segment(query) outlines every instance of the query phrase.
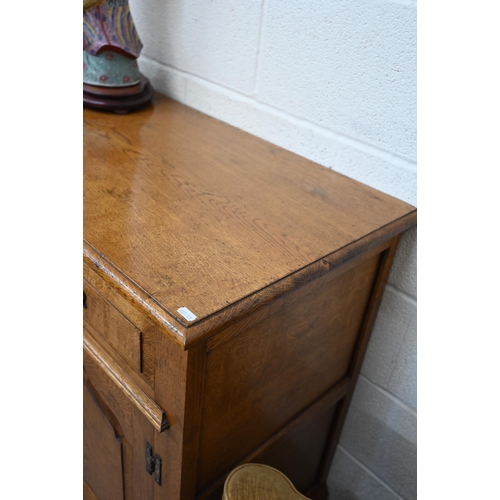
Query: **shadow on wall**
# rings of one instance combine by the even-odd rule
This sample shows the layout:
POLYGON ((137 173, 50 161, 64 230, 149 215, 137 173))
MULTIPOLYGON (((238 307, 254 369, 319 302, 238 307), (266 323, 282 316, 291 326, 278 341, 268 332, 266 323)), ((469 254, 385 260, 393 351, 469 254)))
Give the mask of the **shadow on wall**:
POLYGON ((352 499, 356 498, 378 500, 395 500, 395 496, 384 484, 406 500, 417 500, 417 452, 416 439, 417 435, 416 418, 399 405, 395 405, 392 401, 379 395, 374 387, 364 379, 360 378, 353 398, 340 441, 341 446, 337 451, 329 477, 328 484, 334 499, 333 491, 346 489, 352 493, 347 498, 352 499), (360 467, 356 461, 368 465, 372 473, 368 473, 365 467, 360 467))

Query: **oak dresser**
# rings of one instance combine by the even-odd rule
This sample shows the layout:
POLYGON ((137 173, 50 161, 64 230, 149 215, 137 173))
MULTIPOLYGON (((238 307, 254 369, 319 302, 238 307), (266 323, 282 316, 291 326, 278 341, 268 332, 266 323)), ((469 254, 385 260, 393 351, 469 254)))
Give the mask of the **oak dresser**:
POLYGON ((401 232, 416 224, 416 208, 158 94, 148 108, 125 116, 84 110, 84 306, 84 498, 103 500, 189 500, 221 499, 224 480, 237 465, 253 461, 275 467, 289 477, 300 492, 314 499, 327 498, 326 479, 401 232))

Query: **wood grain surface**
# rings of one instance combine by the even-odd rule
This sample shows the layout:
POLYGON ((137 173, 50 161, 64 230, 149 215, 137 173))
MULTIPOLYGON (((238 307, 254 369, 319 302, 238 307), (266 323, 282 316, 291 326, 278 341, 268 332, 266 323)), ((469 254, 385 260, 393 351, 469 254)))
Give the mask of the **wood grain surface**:
POLYGON ((100 270, 109 282, 126 282, 129 286, 122 290, 180 344, 187 346, 191 326, 210 318, 216 317, 195 340, 202 340, 204 332, 212 330, 226 318, 224 311, 250 296, 256 297, 270 285, 366 238, 379 243, 416 222, 416 210, 409 205, 164 97, 156 95, 150 108, 124 117, 84 110, 84 230, 88 262, 100 270), (197 318, 189 322, 176 311, 186 306, 197 318))

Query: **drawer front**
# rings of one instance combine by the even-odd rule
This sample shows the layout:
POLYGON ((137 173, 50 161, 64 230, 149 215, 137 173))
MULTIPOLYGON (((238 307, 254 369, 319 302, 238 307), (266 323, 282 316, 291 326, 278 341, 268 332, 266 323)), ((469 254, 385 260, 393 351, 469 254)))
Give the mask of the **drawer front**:
POLYGON ((97 273, 84 263, 83 269, 84 273, 84 291, 86 295, 86 308, 84 308, 84 321, 108 343, 110 347, 124 359, 136 372, 141 374, 149 385, 154 389, 154 364, 156 327, 121 295, 101 278, 97 273))
POLYGON ((141 372, 141 331, 133 324, 113 305, 109 302, 96 290, 88 283, 85 280, 83 288, 86 298, 84 312, 84 321, 88 324, 126 361, 136 372, 141 372))

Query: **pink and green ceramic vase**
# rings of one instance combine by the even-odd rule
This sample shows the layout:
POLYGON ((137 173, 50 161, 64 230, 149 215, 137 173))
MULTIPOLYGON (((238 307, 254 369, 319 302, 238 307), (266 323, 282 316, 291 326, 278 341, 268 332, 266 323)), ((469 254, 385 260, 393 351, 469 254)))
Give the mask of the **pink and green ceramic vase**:
POLYGON ((142 78, 136 61, 142 48, 142 44, 139 38, 129 9, 128 0, 83 0, 83 80, 85 84, 109 87, 124 87, 138 84, 142 78))

